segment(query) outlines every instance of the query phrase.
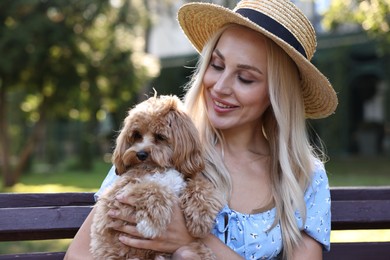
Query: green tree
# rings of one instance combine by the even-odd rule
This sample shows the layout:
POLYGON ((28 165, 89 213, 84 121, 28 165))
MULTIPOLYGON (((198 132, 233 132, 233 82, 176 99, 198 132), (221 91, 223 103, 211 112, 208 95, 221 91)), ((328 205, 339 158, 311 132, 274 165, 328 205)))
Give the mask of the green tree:
POLYGON ((336 30, 341 25, 346 25, 350 24, 357 25, 373 37, 377 38, 382 44, 386 51, 390 51, 389 47, 390 39, 390 0, 332 0, 329 10, 325 13, 323 21, 325 27, 332 30, 336 30))
MULTIPOLYGON (((60 118, 83 122, 85 129, 82 133, 82 142, 88 146, 99 118, 107 112, 114 114, 127 109, 130 100, 134 99, 137 92, 150 77, 148 68, 156 65, 144 52, 144 35, 150 25, 144 1, 64 0, 5 0, 0 2, 0 130, 0 160, 4 186, 12 186, 17 182, 32 154, 37 143, 43 138, 45 126, 48 121, 60 118), (20 114, 26 124, 18 127, 27 127, 29 134, 23 138, 20 146, 16 147, 15 135, 9 125, 10 118, 7 117, 11 112, 20 114), (16 111, 6 111, 10 106, 8 100, 12 93, 22 93, 22 99, 16 111), (15 163, 11 164, 11 158, 16 158, 15 163)), ((80 160, 88 165, 90 155, 86 152, 79 155, 80 160)))

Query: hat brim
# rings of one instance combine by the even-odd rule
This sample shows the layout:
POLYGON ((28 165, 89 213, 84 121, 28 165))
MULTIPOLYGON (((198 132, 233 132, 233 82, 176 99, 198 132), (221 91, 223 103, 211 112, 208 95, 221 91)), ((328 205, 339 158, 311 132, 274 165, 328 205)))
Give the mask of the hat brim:
POLYGON ((232 23, 245 26, 261 33, 271 39, 283 49, 294 61, 299 69, 302 82, 302 90, 305 108, 305 117, 314 119, 327 117, 335 111, 338 103, 337 96, 333 88, 327 78, 308 60, 294 48, 283 40, 276 36, 271 32, 256 24, 244 17, 227 8, 218 5, 207 3, 189 3, 181 7, 178 13, 178 21, 183 31, 196 50, 200 53, 207 42, 219 29, 228 24, 232 23))

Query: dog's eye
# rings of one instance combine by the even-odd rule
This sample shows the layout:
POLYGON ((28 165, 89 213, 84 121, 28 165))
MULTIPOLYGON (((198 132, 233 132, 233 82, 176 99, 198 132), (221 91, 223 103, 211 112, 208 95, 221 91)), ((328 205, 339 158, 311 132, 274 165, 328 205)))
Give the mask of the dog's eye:
POLYGON ((166 136, 165 136, 161 134, 155 134, 155 140, 158 141, 165 141, 167 139, 166 136))
POLYGON ((136 131, 134 131, 132 135, 132 138, 134 141, 142 139, 142 136, 140 132, 136 131))

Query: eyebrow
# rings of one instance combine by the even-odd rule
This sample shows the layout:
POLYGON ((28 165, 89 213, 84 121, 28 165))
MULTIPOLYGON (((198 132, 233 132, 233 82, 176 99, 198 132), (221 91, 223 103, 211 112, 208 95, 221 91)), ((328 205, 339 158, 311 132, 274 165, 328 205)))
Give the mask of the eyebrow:
MULTIPOLYGON (((255 71, 263 75, 264 73, 256 67, 250 65, 242 64, 238 64, 237 66, 238 68, 250 70, 255 71)), ((218 57, 219 56, 222 60, 225 60, 225 58, 223 54, 217 49, 214 50, 214 51, 218 57)))

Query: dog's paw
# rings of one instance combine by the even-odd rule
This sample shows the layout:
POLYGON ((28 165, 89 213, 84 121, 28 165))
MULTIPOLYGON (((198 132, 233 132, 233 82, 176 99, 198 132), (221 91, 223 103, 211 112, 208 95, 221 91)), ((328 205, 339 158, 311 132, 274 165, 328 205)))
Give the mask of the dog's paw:
POLYGON ((199 212, 189 211, 188 212, 184 212, 184 214, 186 221, 186 225, 188 230, 191 235, 198 238, 202 238, 206 236, 210 233, 215 221, 215 216, 199 214, 199 212))
POLYGON ((174 203, 177 203, 177 197, 171 192, 160 188, 150 189, 142 196, 143 197, 138 199, 136 207, 137 207, 135 215, 137 224, 137 229, 144 237, 149 238, 154 238, 162 235, 171 221, 172 215, 172 210, 174 206, 174 203))
POLYGON ((186 222, 187 227, 191 235, 199 238, 204 237, 209 234, 213 226, 214 226, 215 218, 218 213, 222 208, 224 204, 224 200, 222 196, 218 193, 215 190, 211 183, 203 179, 198 179, 190 181, 187 187, 181 198, 181 205, 184 215, 186 222))
POLYGON ((183 208, 183 212, 186 223, 187 228, 191 235, 195 237, 200 238, 207 236, 210 232, 215 223, 215 218, 218 212, 213 206, 214 205, 209 205, 205 200, 202 207, 198 206, 197 207, 193 205, 191 206, 187 205, 187 207, 183 208))

